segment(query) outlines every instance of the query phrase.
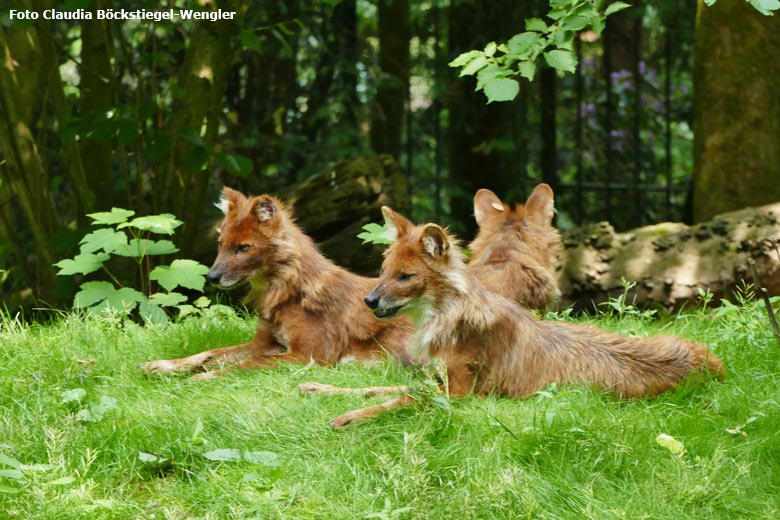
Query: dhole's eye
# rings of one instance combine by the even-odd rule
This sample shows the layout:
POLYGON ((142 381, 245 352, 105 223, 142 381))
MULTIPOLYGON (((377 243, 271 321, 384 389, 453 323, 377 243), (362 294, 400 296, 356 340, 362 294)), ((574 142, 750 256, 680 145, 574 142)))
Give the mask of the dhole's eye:
POLYGON ((402 273, 398 275, 397 279, 400 281, 407 281, 416 275, 409 273, 402 273))
POLYGON ((245 252, 247 251, 252 247, 248 244, 241 244, 243 245, 239 245, 237 249, 239 253, 240 252, 245 252))

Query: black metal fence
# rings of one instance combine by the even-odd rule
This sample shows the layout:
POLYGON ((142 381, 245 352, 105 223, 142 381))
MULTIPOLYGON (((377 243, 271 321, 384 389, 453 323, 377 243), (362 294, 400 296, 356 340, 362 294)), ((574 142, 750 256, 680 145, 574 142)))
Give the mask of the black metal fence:
MULTIPOLYGON (((558 212, 558 225, 563 228, 607 219, 618 229, 627 229, 664 220, 689 221, 688 197, 692 173, 692 57, 695 2, 645 2, 625 15, 611 17, 607 29, 599 36, 591 32, 582 32, 574 42, 579 64, 576 73, 560 77, 550 71, 522 89, 519 104, 525 112, 522 171, 518 172, 519 185, 514 197, 517 201, 537 183, 543 181, 554 187, 558 212)), ((446 162, 441 151, 444 133, 435 100, 434 106, 421 109, 411 104, 407 121, 407 144, 403 165, 414 181, 422 176, 419 154, 428 154, 425 165, 433 170, 423 183, 417 182, 413 193, 432 202, 423 202, 434 206, 420 212, 437 216, 446 209, 446 197, 441 193, 456 188, 447 184, 446 162), (431 143, 420 142, 423 135, 431 143)), ((438 26, 434 24, 433 46, 437 56, 443 53, 438 26)), ((426 63, 418 56, 416 65, 441 68, 441 59, 426 63)), ((417 35, 422 43, 426 35, 421 29, 417 35)))

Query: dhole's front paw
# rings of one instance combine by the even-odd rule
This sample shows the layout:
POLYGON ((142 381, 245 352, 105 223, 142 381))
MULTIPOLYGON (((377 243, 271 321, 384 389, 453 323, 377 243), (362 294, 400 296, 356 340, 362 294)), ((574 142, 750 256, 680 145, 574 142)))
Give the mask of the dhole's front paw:
POLYGON ((338 393, 340 389, 331 385, 324 384, 313 382, 306 382, 298 385, 298 389, 302 392, 309 393, 338 393))
POLYGON ((332 419, 328 422, 328 426, 333 429, 341 429, 345 427, 361 420, 365 418, 362 412, 359 408, 358 410, 353 410, 345 413, 332 419))
POLYGON ((178 367, 173 361, 169 360, 155 360, 142 363, 139 367, 140 369, 148 374, 157 374, 177 371, 178 367))

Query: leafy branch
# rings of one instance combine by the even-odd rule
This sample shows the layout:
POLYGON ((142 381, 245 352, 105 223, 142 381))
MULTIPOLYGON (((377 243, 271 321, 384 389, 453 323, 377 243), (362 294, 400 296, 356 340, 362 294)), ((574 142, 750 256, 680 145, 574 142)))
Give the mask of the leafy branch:
POLYGON ((489 102, 513 100, 519 92, 519 83, 514 77, 521 76, 533 82, 537 68, 537 60, 542 56, 549 67, 565 72, 575 72, 577 59, 573 51, 574 37, 578 31, 589 28, 599 35, 603 31, 607 16, 630 7, 627 3, 619 1, 606 4, 605 0, 550 0, 551 11, 545 16, 553 21, 550 23, 537 17, 525 20, 525 32, 515 35, 505 43, 490 42, 481 50, 473 50, 463 53, 449 63, 449 67, 460 68, 460 77, 476 74, 477 82, 476 90, 482 90, 489 102))
MULTIPOLYGON (((780 0, 745 0, 750 4, 762 14, 766 16, 771 16, 775 13, 772 12, 780 9, 780 0)), ((704 0, 704 2, 707 6, 711 6, 715 4, 717 0, 704 0)))

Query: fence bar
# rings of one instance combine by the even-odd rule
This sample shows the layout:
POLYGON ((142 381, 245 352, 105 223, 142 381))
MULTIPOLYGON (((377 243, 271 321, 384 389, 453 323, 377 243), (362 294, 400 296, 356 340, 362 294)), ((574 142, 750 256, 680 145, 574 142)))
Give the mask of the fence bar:
POLYGON ((610 43, 609 30, 603 31, 603 72, 605 80, 606 95, 605 98, 605 116, 604 131, 606 138, 605 158, 606 188, 605 198, 606 198, 605 214, 604 218, 610 221, 612 212, 612 195, 611 184, 613 176, 612 131, 612 122, 613 100, 611 73, 612 66, 611 61, 610 43))
POLYGON ((641 173, 642 165, 641 161, 642 145, 640 136, 641 114, 641 100, 642 72, 640 68, 641 57, 640 37, 641 39, 641 17, 634 20, 634 55, 633 72, 634 80, 633 121, 634 163, 634 171, 633 180, 636 187, 634 191, 634 210, 636 221, 641 222, 643 213, 641 192, 638 187, 641 182, 641 173))
POLYGON ((575 136, 576 176, 576 221, 579 226, 584 222, 584 200, 582 188, 583 173, 582 170, 582 122, 583 116, 582 112, 583 94, 582 63, 582 57, 581 40, 578 33, 575 37, 575 49, 577 60, 577 65, 575 73, 575 89, 576 111, 575 136))
POLYGON ((667 24, 664 34, 664 65, 665 69, 664 78, 664 107, 665 129, 665 183, 666 187, 665 200, 666 220, 671 220, 671 197, 672 175, 672 155, 671 148, 672 144, 671 125, 671 85, 672 63, 671 53, 672 49, 670 31, 667 24))

